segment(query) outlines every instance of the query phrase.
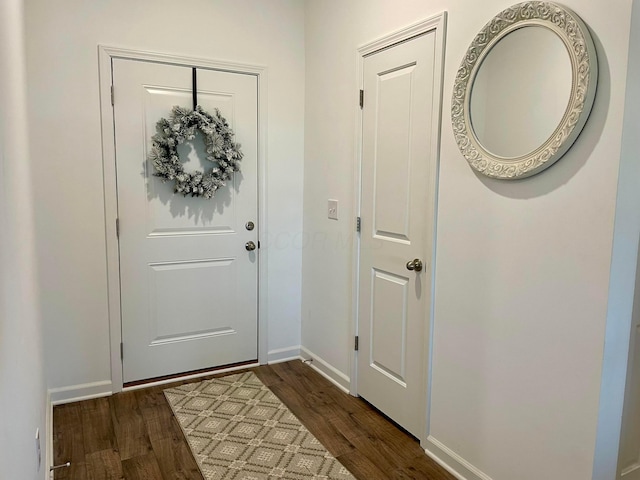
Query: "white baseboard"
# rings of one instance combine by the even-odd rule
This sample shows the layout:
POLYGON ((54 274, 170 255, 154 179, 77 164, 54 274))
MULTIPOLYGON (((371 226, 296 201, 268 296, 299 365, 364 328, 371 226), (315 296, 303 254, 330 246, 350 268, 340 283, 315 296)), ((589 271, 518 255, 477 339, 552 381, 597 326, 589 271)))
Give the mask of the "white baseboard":
POLYGON ((313 369, 333 383, 339 388, 346 393, 350 393, 349 389, 350 385, 350 378, 346 375, 317 355, 307 349, 303 345, 300 348, 300 353, 301 357, 304 361, 311 360, 308 364, 313 369))
POLYGON ((430 457, 459 480, 493 480, 488 476, 467 461, 430 435, 423 445, 428 456, 430 457))
POLYGON ((628 480, 636 480, 640 479, 640 462, 636 462, 633 465, 623 468, 621 474, 621 479, 628 480))
POLYGON ((278 349, 270 350, 268 353, 268 364, 280 363, 301 358, 300 353, 300 344, 295 346, 287 347, 278 349))
POLYGON ((112 382, 109 380, 52 389, 48 389, 48 395, 53 406, 63 404, 107 396, 112 395, 112 382))

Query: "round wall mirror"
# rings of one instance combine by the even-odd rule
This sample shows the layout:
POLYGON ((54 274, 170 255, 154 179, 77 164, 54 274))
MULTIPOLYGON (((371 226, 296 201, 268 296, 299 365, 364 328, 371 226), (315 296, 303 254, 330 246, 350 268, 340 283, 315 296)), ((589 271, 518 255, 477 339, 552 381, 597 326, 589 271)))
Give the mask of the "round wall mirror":
POLYGON ((487 176, 504 179, 523 178, 537 173, 550 166, 562 156, 575 141, 587 119, 594 99, 597 79, 597 61, 594 47, 587 28, 575 13, 564 7, 549 2, 524 2, 503 11, 484 27, 471 44, 457 73, 452 103, 452 123, 457 143, 462 153, 474 169, 487 176))
POLYGON ((549 29, 538 26, 528 26, 513 31, 499 41, 481 63, 472 85, 470 100, 470 119, 473 130, 480 144, 498 157, 515 158, 531 153, 548 139, 562 119, 569 104, 572 80, 570 57, 566 48, 559 36, 549 29))

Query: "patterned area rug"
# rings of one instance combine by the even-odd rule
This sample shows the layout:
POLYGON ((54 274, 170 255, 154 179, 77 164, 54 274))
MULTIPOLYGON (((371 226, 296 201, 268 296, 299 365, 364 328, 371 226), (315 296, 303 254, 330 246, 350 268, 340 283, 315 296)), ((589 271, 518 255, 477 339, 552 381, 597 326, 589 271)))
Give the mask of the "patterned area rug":
POLYGON ((355 479, 300 422, 278 398, 251 372, 247 372, 167 389, 163 391, 180 424, 205 480, 258 480, 278 478, 288 480, 325 479, 355 479))

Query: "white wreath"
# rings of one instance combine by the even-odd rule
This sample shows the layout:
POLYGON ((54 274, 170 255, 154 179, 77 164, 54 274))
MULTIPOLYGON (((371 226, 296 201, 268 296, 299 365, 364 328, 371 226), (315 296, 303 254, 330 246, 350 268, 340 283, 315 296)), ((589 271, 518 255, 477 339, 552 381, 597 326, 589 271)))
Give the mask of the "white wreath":
POLYGON ((218 188, 226 185, 226 181, 232 178, 233 173, 239 171, 239 161, 244 157, 240 149, 240 144, 233 141, 234 133, 217 108, 213 116, 206 112, 199 105, 193 110, 177 106, 173 107, 169 119, 161 118, 156 125, 157 132, 152 138, 152 146, 148 157, 157 171, 153 174, 164 181, 175 180, 175 193, 197 197, 212 198, 218 188), (203 134, 206 149, 207 159, 217 165, 206 171, 185 172, 177 150, 178 145, 195 138, 197 129, 203 134))

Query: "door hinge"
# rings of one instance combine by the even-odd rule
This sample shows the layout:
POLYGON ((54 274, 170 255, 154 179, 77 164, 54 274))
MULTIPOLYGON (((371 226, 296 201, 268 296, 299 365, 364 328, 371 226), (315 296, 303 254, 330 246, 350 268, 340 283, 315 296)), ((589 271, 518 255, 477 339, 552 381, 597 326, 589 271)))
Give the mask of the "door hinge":
POLYGON ((115 86, 111 85, 110 89, 111 105, 114 106, 114 87, 115 86))
POLYGON ((120 352, 121 360, 123 360, 124 352, 123 346, 123 342, 121 342, 120 345, 120 352))
POLYGON ((355 336, 354 346, 354 350, 357 351, 359 350, 359 336, 355 336))
POLYGON ((356 218, 356 230, 357 232, 361 232, 361 217, 359 216, 357 217, 356 218))
POLYGON ((364 104, 364 91, 362 88, 359 92, 359 104, 361 109, 363 108, 364 104))
POLYGON ((116 235, 118 239, 120 235, 120 227, 119 218, 116 218, 115 224, 116 230, 116 235))

